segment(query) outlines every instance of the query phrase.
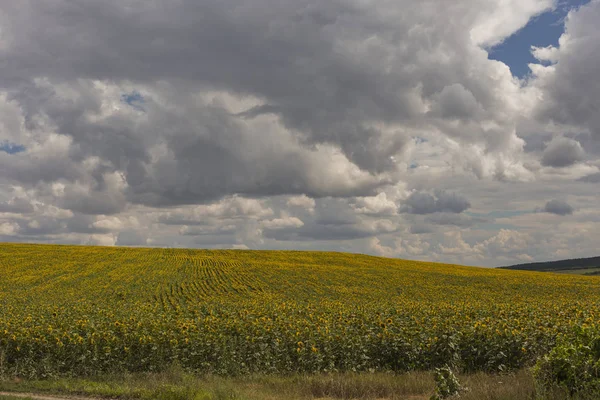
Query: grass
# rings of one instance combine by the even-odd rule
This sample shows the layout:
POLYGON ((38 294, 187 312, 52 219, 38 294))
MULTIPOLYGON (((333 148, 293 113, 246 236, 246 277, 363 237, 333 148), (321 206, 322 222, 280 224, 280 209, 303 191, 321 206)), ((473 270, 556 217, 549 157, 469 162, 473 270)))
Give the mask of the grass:
MULTIPOLYGON (((26 381, 0 380, 0 390, 7 391, 52 394, 93 396, 97 398, 175 400, 298 400, 329 399, 426 400, 433 394, 436 385, 430 372, 412 372, 404 374, 384 373, 352 373, 276 375, 256 375, 240 377, 194 376, 175 369, 159 374, 134 374, 88 378, 67 378, 52 380, 26 381)), ((461 394, 460 400, 539 400, 530 370, 524 369, 512 374, 487 374, 459 375, 460 382, 469 389, 461 394)), ((566 399, 563 393, 558 392, 545 398, 549 400, 566 399)))
POLYGON ((32 400, 32 398, 30 397, 24 397, 8 396, 4 396, 0 395, 0 400, 32 400))

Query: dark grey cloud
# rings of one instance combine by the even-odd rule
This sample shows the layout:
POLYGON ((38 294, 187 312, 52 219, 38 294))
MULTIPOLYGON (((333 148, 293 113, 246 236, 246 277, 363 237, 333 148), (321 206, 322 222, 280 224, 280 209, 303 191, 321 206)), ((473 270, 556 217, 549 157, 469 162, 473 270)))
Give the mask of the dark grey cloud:
POLYGON ((96 221, 95 217, 83 214, 75 213, 73 216, 63 221, 64 223, 65 232, 70 232, 86 234, 103 234, 111 232, 109 229, 96 226, 94 224, 96 221))
MULTIPOLYGON (((387 40, 409 28, 388 26, 373 13, 351 2, 319 4, 306 0, 295 2, 277 2, 262 0, 250 8, 235 0, 195 2, 188 0, 166 8, 156 2, 139 4, 131 8, 123 1, 75 4, 69 1, 42 2, 34 6, 29 4, 13 8, 6 22, 11 41, 2 58, 6 82, 26 82, 33 77, 42 76, 61 81, 82 78, 117 81, 131 80, 143 83, 161 80, 181 82, 196 88, 208 87, 255 95, 269 99, 270 103, 242 115, 246 117, 276 110, 288 127, 301 130, 308 143, 332 143, 340 145, 350 159, 366 170, 379 172, 395 167, 387 158, 399 152, 407 141, 403 136, 386 139, 379 130, 369 127, 369 122, 410 117, 415 111, 408 94, 413 84, 409 79, 387 80, 378 69, 367 68, 366 60, 350 53, 333 51, 344 43, 340 40, 356 41, 376 32, 387 40)), ((101 106, 90 98, 83 108, 71 103, 72 109, 52 108, 45 113, 55 120, 60 119, 63 133, 81 136, 80 146, 97 146, 96 153, 108 146, 116 150, 113 157, 141 149, 133 145, 131 132, 116 120, 98 127, 86 125, 80 110, 90 111, 101 106)), ((15 96, 30 114, 38 107, 23 99, 21 90, 15 96)), ((30 90, 38 99, 41 94, 35 88, 30 90)))
POLYGON ((436 190, 434 195, 424 192, 414 192, 406 199, 399 211, 412 214, 454 213, 460 213, 470 208, 471 204, 466 198, 458 194, 442 190, 436 190))
POLYGON ((441 212, 437 212, 429 215, 425 218, 425 222, 436 225, 448 225, 460 227, 469 227, 479 223, 487 222, 487 220, 482 218, 473 217, 466 215, 455 213, 441 212))
POLYGON ((61 180, 69 181, 73 182, 82 177, 81 168, 59 149, 49 146, 48 151, 42 154, 34 154, 22 153, 11 155, 0 152, 0 175, 5 179, 20 183, 26 185, 34 185, 42 182, 49 183, 61 180))
POLYGON ((30 237, 35 240, 44 235, 62 235, 71 233, 90 234, 101 234, 110 233, 109 229, 93 225, 96 221, 96 218, 82 214, 74 214, 69 217, 35 215, 30 218, 13 218, 8 221, 18 224, 17 234, 22 237, 30 237))
POLYGON ((0 202, 0 213, 9 213, 24 214, 28 214, 33 213, 35 209, 31 203, 31 202, 25 199, 21 198, 15 198, 10 201, 0 202))
POLYGON ((412 234, 425 234, 435 232, 435 230, 432 226, 425 224, 421 223, 418 223, 411 225, 409 231, 412 234))
POLYGON ((88 193, 83 193, 71 192, 67 190, 64 198, 59 203, 63 208, 78 212, 85 214, 98 215, 109 215, 116 214, 124 210, 127 203, 125 198, 119 193, 94 192, 88 193))
POLYGON ((339 199, 325 198, 317 202, 314 208, 314 219, 315 223, 321 226, 343 227, 358 224, 361 220, 358 214, 350 207, 345 199, 339 199))
MULTIPOLYGON (((234 193, 255 196, 304 193, 313 197, 371 195, 380 186, 394 181, 400 159, 411 142, 405 128, 432 127, 457 136, 443 120, 488 118, 504 123, 505 99, 489 89, 496 86, 494 66, 468 36, 468 28, 485 26, 485 19, 502 7, 491 0, 472 8, 467 0, 450 9, 457 24, 447 25, 447 17, 428 5, 409 7, 400 1, 367 8, 361 1, 333 2, 258 0, 251 7, 239 0, 182 1, 166 6, 164 2, 109 1, 76 3, 65 0, 44 0, 34 3, 25 1, 16 6, 3 5, 3 34, 7 42, 1 54, 3 84, 22 109, 28 128, 52 128, 74 140, 69 158, 76 162, 97 155, 111 168, 125 173, 130 201, 156 206, 209 202, 234 193), (100 118, 107 106, 95 81, 113 84, 139 84, 139 91, 129 89, 117 96, 119 102, 131 92, 142 98, 146 124, 118 114, 100 118), (322 145, 331 145, 372 178, 363 182, 334 185, 335 178, 321 183, 315 172, 329 170, 326 156, 309 153, 322 145), (198 104, 197 93, 213 91, 251 97, 258 103, 233 113, 217 104, 198 104), (256 132, 248 132, 248 126, 267 114, 274 116, 292 136, 284 141, 261 140, 256 132), (434 124, 423 120, 426 102, 437 102, 440 108, 434 124), (165 145, 167 151, 157 158, 150 153, 152 146, 165 145), (62 88, 77 98, 65 98, 62 88), (412 29, 425 24, 432 29, 412 29)), ((469 132, 463 137, 495 146, 510 128, 488 135, 471 123, 456 127, 456 132, 469 132)), ((43 179, 76 178, 80 168, 74 168, 65 162, 43 170, 56 172, 43 179)), ((478 29, 478 36, 499 38, 500 33, 478 29)), ((41 179, 18 168, 18 179, 41 179)), ((522 12, 508 27, 527 22, 522 12)))
POLYGON ((238 238, 234 235, 230 234, 217 234, 213 235, 206 235, 190 236, 194 239, 191 242, 194 247, 210 247, 214 246, 219 247, 230 247, 240 242, 238 238))
POLYGON ((563 216, 573 214, 574 210, 570 204, 565 201, 554 199, 547 202, 543 209, 543 211, 554 214, 563 216))
POLYGON ((325 215, 321 215, 316 219, 316 223, 323 226, 334 226, 341 227, 349 225, 353 225, 359 221, 358 217, 344 212, 337 213, 335 212, 325 215))
POLYGON ((34 243, 57 244, 71 244, 75 245, 82 244, 81 238, 77 237, 61 236, 35 235, 21 236, 23 235, 0 235, 0 242, 15 243, 34 243))
POLYGON ((600 183, 600 173, 593 173, 595 174, 590 174, 583 177, 579 179, 579 181, 589 183, 600 183))
POLYGON ((236 226, 211 226, 205 227, 193 226, 189 227, 187 226, 182 229, 181 233, 186 236, 221 236, 234 235, 237 231, 236 226))
POLYGON ((21 219, 15 221, 18 225, 18 234, 24 236, 30 236, 51 235, 65 233, 66 231, 66 221, 50 217, 41 216, 31 220, 21 219))
POLYGON ((276 115, 280 114, 280 108, 272 105, 264 104, 265 105, 256 106, 249 109, 245 111, 235 114, 236 116, 241 117, 246 119, 250 119, 255 118, 261 115, 270 114, 276 114, 276 115))
POLYGON ((563 137, 559 137, 552 140, 545 149, 542 155, 542 165, 554 167, 567 167, 572 165, 585 159, 585 153, 579 142, 573 139, 563 137))
POLYGON ((443 88, 438 97, 432 112, 434 115, 437 114, 443 118, 468 120, 477 119, 477 115, 483 113, 483 110, 477 100, 472 93, 460 84, 453 84, 443 88))
POLYGON ((121 171, 127 183, 126 195, 129 201, 156 206, 182 204, 207 203, 235 193, 251 196, 263 196, 283 194, 307 194, 314 197, 360 195, 369 195, 386 180, 365 174, 361 180, 332 173, 317 175, 317 171, 327 171, 324 167, 331 162, 331 156, 327 153, 297 148, 289 138, 279 137, 275 131, 269 135, 262 128, 251 130, 225 110, 222 104, 205 104, 190 108, 190 98, 173 93, 168 95, 173 104, 181 107, 176 111, 167 109, 149 99, 144 103, 150 115, 146 124, 119 117, 112 117, 102 120, 83 118, 84 113, 97 107, 95 96, 102 94, 85 85, 79 85, 76 89, 76 101, 66 101, 58 94, 50 91, 38 101, 38 92, 19 94, 19 101, 27 107, 34 103, 32 119, 52 119, 58 132, 72 139, 73 144, 67 154, 45 155, 32 165, 29 159, 20 160, 21 164, 6 159, 7 176, 17 181, 34 183, 65 179, 72 181, 79 180, 88 173, 94 181, 94 193, 85 195, 74 194, 65 198, 68 208, 93 214, 119 212, 124 206, 124 199, 103 189, 103 174, 121 171), (82 161, 87 157, 99 157, 103 162, 87 173, 76 161, 82 161), (164 146, 165 151, 151 162, 148 150, 153 146, 164 146))
POLYGON ((117 236, 116 245, 119 246, 143 246, 147 244, 147 236, 141 232, 132 230, 121 231, 117 236))
POLYGON ((385 230, 381 231, 363 226, 358 225, 344 226, 325 225, 313 224, 307 224, 303 226, 304 227, 273 230, 265 230, 263 236, 269 239, 275 239, 279 241, 340 241, 362 239, 371 237, 380 233, 393 233, 395 230, 385 230))
POLYGON ((525 139, 526 142, 524 148, 525 152, 541 152, 546 148, 548 143, 552 140, 552 135, 548 133, 534 133, 528 135, 525 139))
POLYGON ((471 205, 469 201, 464 197, 458 194, 441 190, 435 191, 436 201, 436 207, 440 213, 441 212, 460 213, 468 209, 471 205))
POLYGON ((190 226, 203 225, 208 225, 211 223, 207 220, 197 220, 183 213, 179 213, 175 214, 171 213, 166 215, 162 215, 158 218, 158 222, 162 224, 169 225, 186 225, 190 226))
POLYGON ((397 232, 399 228, 393 217, 389 218, 378 218, 374 216, 366 216, 356 213, 348 200, 325 198, 315 202, 314 214, 302 216, 302 220, 292 217, 269 221, 263 224, 263 234, 264 238, 288 241, 340 241, 362 239, 379 234, 386 234, 397 232))

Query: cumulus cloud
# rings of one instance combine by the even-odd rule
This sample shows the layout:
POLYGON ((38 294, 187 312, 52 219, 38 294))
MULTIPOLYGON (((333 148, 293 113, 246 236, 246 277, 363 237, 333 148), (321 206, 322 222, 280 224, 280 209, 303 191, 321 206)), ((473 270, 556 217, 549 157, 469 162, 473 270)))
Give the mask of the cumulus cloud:
POLYGON ((507 229, 501 229, 497 234, 490 238, 475 245, 474 247, 476 252, 480 252, 489 257, 509 257, 511 256, 520 258, 527 255, 527 253, 530 249, 533 239, 529 234, 507 229))
POLYGON ((298 228, 304 225, 303 221, 296 217, 287 216, 283 216, 280 218, 276 218, 271 220, 267 220, 263 221, 262 226, 266 229, 273 230, 277 230, 289 228, 298 228))
POLYGON ((381 233, 392 233, 396 230, 394 224, 390 222, 380 221, 368 224, 356 224, 345 226, 310 224, 306 224, 299 228, 295 226, 285 228, 283 227, 274 230, 270 229, 264 232, 264 237, 281 241, 345 241, 369 238, 381 233))
POLYGON ((470 33, 471 37, 476 43, 489 46, 499 43, 508 36, 524 27, 532 16, 536 15, 553 8, 555 4, 552 0, 522 1, 516 0, 509 0, 498 2, 484 2, 480 5, 482 17, 472 29, 470 33))
POLYGON ((300 208, 304 209, 312 214, 314 212, 315 204, 316 204, 315 200, 305 195, 300 196, 294 196, 289 198, 286 203, 288 207, 296 208, 300 208))
POLYGON ((0 235, 5 236, 3 237, 11 236, 15 235, 17 232, 19 228, 17 224, 15 223, 3 222, 1 223, 0 224, 0 235))
POLYGON ((442 190, 436 190, 434 194, 422 192, 413 192, 406 200, 401 208, 401 211, 412 214, 431 214, 441 212, 456 213, 460 213, 471 207, 470 202, 464 197, 455 193, 442 190))
POLYGON ((375 215, 396 215, 398 210, 397 204, 392 200, 388 198, 384 191, 376 196, 357 198, 353 205, 354 210, 359 213, 375 215))
POLYGON ((461 119, 465 120, 472 119, 477 119, 478 114, 484 112, 472 93, 460 84, 453 84, 443 88, 437 97, 437 100, 434 106, 433 111, 434 114, 439 114, 439 117, 451 119, 461 119))
POLYGON ((573 214, 574 210, 570 204, 565 201, 554 199, 547 202, 544 207, 543 211, 554 214, 562 216, 573 214))
POLYGON ((314 215, 305 217, 301 220, 295 217, 290 217, 284 213, 281 217, 271 220, 266 220, 262 222, 264 237, 271 240, 304 242, 309 241, 348 241, 368 238, 378 234, 391 234, 400 230, 398 221, 388 218, 383 218, 376 215, 365 215, 355 212, 351 203, 347 200, 335 199, 325 199, 317 202, 314 215))
POLYGON ((267 206, 265 201, 254 199, 243 198, 238 196, 232 196, 211 204, 185 208, 179 211, 162 213, 158 218, 158 222, 169 225, 201 225, 209 223, 213 219, 218 219, 222 220, 231 219, 259 219, 273 215, 273 210, 267 206))
POLYGON ((104 246, 113 246, 116 244, 116 240, 114 236, 115 235, 109 234, 102 235, 96 234, 95 235, 91 235, 85 243, 85 244, 89 245, 104 246))
POLYGON ((28 214, 33 213, 35 209, 33 205, 26 199, 20 198, 14 198, 9 201, 0 202, 0 213, 28 214))
POLYGON ((57 201, 61 207, 75 212, 79 212, 84 214, 101 215, 116 214, 124 210, 127 204, 126 198, 121 190, 120 179, 113 175, 116 179, 103 177, 103 189, 99 190, 75 184, 65 187, 57 201))
POLYGON ((582 182, 593 183, 600 183, 600 173, 593 173, 580 178, 579 180, 582 182))
MULTIPOLYGON (((313 196, 369 194, 399 168, 395 159, 403 156, 410 141, 405 131, 417 125, 451 131, 443 119, 468 118, 479 112, 477 120, 506 125, 502 114, 512 107, 501 93, 489 90, 501 81, 512 86, 509 71, 490 61, 478 45, 494 43, 525 24, 530 17, 549 7, 549 1, 531 0, 508 6, 489 0, 475 7, 463 0, 442 15, 424 3, 417 8, 400 3, 383 2, 377 7, 366 7, 360 1, 316 5, 313 1, 279 2, 262 0, 249 9, 237 0, 201 2, 184 1, 166 9, 149 3, 128 7, 127 2, 107 1, 97 5, 76 5, 64 0, 37 4, 25 2, 4 12, 7 42, 3 53, 5 82, 19 82, 19 86, 10 85, 10 99, 20 105, 26 120, 35 121, 35 128, 49 128, 72 139, 78 157, 99 156, 113 168, 124 171, 131 201, 154 205, 211 201, 234 192, 255 195, 307 193, 313 196), (440 121, 421 121, 429 103, 438 101, 440 121), (144 102, 143 113, 123 100, 123 93, 136 93, 144 102), (296 135, 289 136, 275 128, 274 119, 296 135), (431 29, 412 29, 417 20, 431 29), (138 91, 125 86, 130 81, 138 82, 138 91), (65 27, 60 31, 46 29, 46 25, 65 27), (457 24, 445 24, 451 14, 457 24), (247 100, 240 101, 237 94, 243 92, 247 100), (341 153, 334 157, 329 146, 341 153), (397 42, 406 36, 404 46, 397 42), (474 60, 468 67, 465 58, 474 60)), ((494 145, 500 135, 511 141, 510 126, 488 137, 468 121, 458 128, 471 140, 479 140, 484 148, 494 145)))
POLYGON ((545 149, 542 156, 542 165, 554 167, 567 167, 585 159, 585 154, 581 144, 575 140, 563 137, 559 137, 552 140, 545 149))
POLYGON ((585 130, 597 140, 600 134, 600 116, 597 111, 600 107, 600 88, 594 83, 600 71, 600 28, 598 22, 600 15, 600 1, 592 0, 587 4, 569 12, 565 22, 565 33, 560 37, 558 46, 541 49, 534 49, 534 53, 539 59, 552 62, 551 65, 532 64, 533 71, 538 77, 532 85, 539 89, 541 100, 537 107, 537 115, 540 120, 550 120, 562 125, 577 127, 585 130))

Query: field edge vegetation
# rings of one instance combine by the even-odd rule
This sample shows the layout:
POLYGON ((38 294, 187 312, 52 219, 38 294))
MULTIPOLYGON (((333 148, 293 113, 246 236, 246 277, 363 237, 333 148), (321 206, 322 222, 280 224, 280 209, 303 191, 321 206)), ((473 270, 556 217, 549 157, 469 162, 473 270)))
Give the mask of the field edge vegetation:
MULTIPOLYGON (((400 374, 392 373, 349 373, 270 375, 253 375, 240 377, 198 376, 186 373, 177 366, 161 373, 128 374, 80 378, 63 378, 48 380, 30 381, 0 380, 0 391, 19 392, 31 392, 49 395, 74 395, 116 399, 193 400, 296 400, 329 399, 429 400, 436 390, 432 372, 417 371, 400 374)), ((532 373, 528 368, 511 373, 499 374, 476 373, 457 375, 463 389, 459 399, 466 400, 536 400, 542 398, 536 388, 532 373)), ((556 400, 568 398, 565 391, 555 390, 544 394, 543 399, 556 400)))

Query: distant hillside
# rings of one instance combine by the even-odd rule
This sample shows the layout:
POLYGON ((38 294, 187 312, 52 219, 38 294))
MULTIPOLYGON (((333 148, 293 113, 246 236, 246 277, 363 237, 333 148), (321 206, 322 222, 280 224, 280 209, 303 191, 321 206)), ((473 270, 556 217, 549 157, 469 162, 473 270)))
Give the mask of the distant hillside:
POLYGON ((554 261, 520 264, 511 266, 499 267, 502 269, 523 270, 545 272, 566 273, 588 275, 600 275, 600 257, 594 257, 590 258, 572 259, 554 261))

